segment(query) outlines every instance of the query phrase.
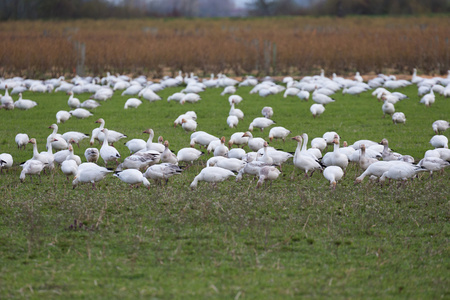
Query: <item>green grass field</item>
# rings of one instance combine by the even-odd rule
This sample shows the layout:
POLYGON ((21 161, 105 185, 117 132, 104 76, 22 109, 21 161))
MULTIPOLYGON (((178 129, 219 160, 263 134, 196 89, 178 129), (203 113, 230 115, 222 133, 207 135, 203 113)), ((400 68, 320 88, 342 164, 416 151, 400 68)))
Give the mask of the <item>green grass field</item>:
MULTIPOLYGON (((308 180, 297 170, 295 180, 289 179, 294 167, 291 162, 283 166, 283 174, 271 186, 256 190, 256 182, 247 176, 239 184, 231 180, 212 187, 202 181, 194 192, 189 189, 190 183, 211 155, 206 155, 192 167, 170 180, 168 186, 132 189, 113 176, 109 176, 92 191, 91 185, 80 185, 74 190, 60 170, 51 176, 43 175, 41 180, 20 182, 18 164, 32 157, 32 145, 19 152, 13 140, 16 133, 23 132, 37 139, 39 151, 43 151, 46 137, 52 132, 47 127, 56 122, 55 115, 58 110, 68 110, 67 97, 64 93, 46 94, 25 93, 23 97, 39 102, 38 106, 28 111, 0 111, 0 152, 13 154, 14 168, 0 175, 0 298, 125 298, 200 299, 204 298, 249 299, 303 298, 404 298, 427 299, 449 298, 450 169, 429 179, 427 173, 399 188, 395 182, 382 186, 367 181, 354 186, 354 179, 362 172, 350 164, 346 175, 334 192, 329 189, 329 184, 318 171, 308 180)), ((148 127, 169 141, 174 152, 189 145, 189 136, 180 127, 174 128, 172 123, 178 115, 189 110, 197 111, 198 129, 227 138, 235 131, 245 131, 253 118, 261 115, 262 106, 273 106, 276 124, 292 130, 290 137, 306 132, 311 139, 333 129, 350 144, 359 139, 380 140, 387 137, 391 148, 400 153, 412 155, 418 161, 431 146, 427 143, 434 134, 430 126, 436 119, 449 119, 450 101, 438 95, 434 105, 428 109, 419 103, 416 86, 398 90, 411 97, 396 104, 396 111, 405 112, 406 125, 393 125, 390 118, 382 119, 381 103, 367 92, 359 96, 335 94, 336 102, 328 105, 324 114, 315 120, 308 110, 313 101, 303 102, 296 98, 282 99, 282 93, 264 98, 249 94, 250 88, 239 88, 238 92, 245 100, 238 106, 246 115, 235 130, 228 128, 226 122, 229 110, 228 96, 220 96, 221 89, 209 89, 201 94, 202 100, 195 104, 166 103, 167 97, 183 88, 171 88, 158 93, 165 100, 153 103, 144 102, 138 109, 122 109, 126 99, 118 93, 93 112, 95 116, 82 120, 73 118, 58 127, 60 133, 73 130, 89 133, 98 125, 93 122, 100 117, 106 119, 106 127, 125 133, 130 138, 148 138, 141 132, 148 127)), ((294 152, 297 142, 290 140, 270 143, 274 147, 294 152)), ((82 158, 89 141, 85 140, 74 151, 82 158)), ((125 158, 129 150, 119 141, 115 146, 125 158)), ((254 136, 269 137, 267 129, 262 132, 254 131, 254 136)), ((90 96, 77 95, 83 101, 90 96)))

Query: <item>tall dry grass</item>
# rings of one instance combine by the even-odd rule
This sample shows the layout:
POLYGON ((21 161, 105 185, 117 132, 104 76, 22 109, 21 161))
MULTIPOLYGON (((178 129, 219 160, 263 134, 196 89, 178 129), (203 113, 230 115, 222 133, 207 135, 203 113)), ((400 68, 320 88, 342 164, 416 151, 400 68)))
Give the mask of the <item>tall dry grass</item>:
POLYGON ((302 17, 251 19, 157 19, 135 20, 80 20, 63 22, 40 21, 0 22, 0 71, 3 76, 13 74, 30 76, 66 74, 74 72, 77 62, 76 42, 86 44, 85 70, 90 74, 101 74, 107 71, 125 73, 141 73, 160 76, 180 70, 208 73, 221 71, 236 75, 249 74, 307 74, 323 67, 328 73, 335 72, 341 74, 357 71, 365 73, 386 71, 403 73, 417 68, 424 73, 445 73, 450 67, 450 53, 449 37, 450 19, 443 16, 430 17, 353 17, 342 19, 324 17, 320 18, 302 17))

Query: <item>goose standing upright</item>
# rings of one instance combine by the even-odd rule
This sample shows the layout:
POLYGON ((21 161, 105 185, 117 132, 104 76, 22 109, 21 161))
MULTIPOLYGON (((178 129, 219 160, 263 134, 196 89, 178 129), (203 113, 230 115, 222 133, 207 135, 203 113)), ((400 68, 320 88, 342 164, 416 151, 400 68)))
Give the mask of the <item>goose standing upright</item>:
POLYGON ((68 93, 70 96, 68 100, 68 106, 71 108, 75 109, 80 107, 80 103, 81 104, 79 99, 78 98, 74 98, 74 95, 72 91, 68 93))
POLYGON ((102 131, 105 135, 102 146, 100 149, 100 155, 102 158, 106 166, 109 161, 114 161, 117 165, 118 163, 118 159, 121 157, 118 151, 113 147, 108 144, 109 133, 109 129, 103 128, 102 131))
POLYGON ((71 154, 67 156, 67 157, 61 164, 61 171, 66 175, 68 182, 69 180, 69 176, 74 175, 74 176, 77 174, 78 170, 78 166, 79 164, 73 158, 73 149, 72 145, 69 145, 69 150, 71 154))
POLYGON ((52 129, 53 129, 53 131, 47 138, 47 147, 48 149, 50 142, 52 145, 52 146, 55 150, 59 150, 68 149, 68 144, 67 142, 62 135, 57 133, 58 129, 58 125, 57 124, 53 124, 47 128, 52 129))
POLYGON ((168 163, 176 165, 178 164, 178 160, 176 155, 169 149, 169 142, 166 140, 164 143, 165 149, 161 155, 161 159, 160 157, 162 163, 168 163))
MULTIPOLYGON (((322 166, 319 164, 318 160, 313 158, 312 156, 302 153, 301 147, 302 145, 303 140, 301 136, 297 136, 292 138, 292 139, 297 141, 298 143, 297 148, 295 152, 293 160, 294 164, 295 167, 300 169, 304 171, 305 173, 305 178, 309 177, 308 176, 308 171, 312 170, 311 176, 313 175, 314 171, 318 169, 322 170, 322 166)), ((294 174, 295 170, 292 174, 291 179, 293 179, 294 174)))

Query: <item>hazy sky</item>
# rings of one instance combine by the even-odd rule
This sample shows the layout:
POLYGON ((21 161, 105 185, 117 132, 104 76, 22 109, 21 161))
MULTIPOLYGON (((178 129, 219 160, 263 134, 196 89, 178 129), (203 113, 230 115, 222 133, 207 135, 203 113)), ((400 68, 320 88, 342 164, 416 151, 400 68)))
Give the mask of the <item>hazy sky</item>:
POLYGON ((234 0, 234 1, 236 5, 236 6, 242 8, 240 7, 245 7, 245 2, 246 4, 247 0, 234 0))

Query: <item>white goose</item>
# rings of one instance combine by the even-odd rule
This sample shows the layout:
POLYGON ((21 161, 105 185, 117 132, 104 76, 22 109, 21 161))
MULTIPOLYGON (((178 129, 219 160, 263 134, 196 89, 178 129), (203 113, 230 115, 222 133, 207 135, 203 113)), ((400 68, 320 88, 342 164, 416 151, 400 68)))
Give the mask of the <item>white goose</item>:
POLYGON ((225 145, 225 137, 223 136, 220 141, 221 141, 221 144, 214 149, 214 156, 222 156, 225 157, 229 150, 225 145))
POLYGON ((31 138, 29 141, 33 146, 33 155, 32 159, 34 160, 38 160, 42 162, 43 164, 48 165, 49 163, 47 155, 39 153, 37 147, 37 143, 35 138, 31 138))
POLYGON ((78 170, 72 182, 73 189, 80 183, 92 183, 93 189, 95 189, 95 183, 104 179, 109 173, 113 172, 112 170, 108 170, 107 168, 99 166, 97 164, 89 162, 85 162, 78 166, 78 170))
POLYGON ((198 181, 203 181, 213 183, 214 185, 219 182, 221 182, 232 176, 236 176, 232 171, 218 167, 207 167, 203 169, 202 169, 200 173, 196 176, 190 185, 190 189, 195 189, 198 185, 198 181))
POLYGON ((243 177, 244 174, 254 175, 255 176, 259 175, 259 171, 262 167, 270 165, 268 165, 262 161, 258 161, 254 160, 245 164, 244 168, 241 169, 236 177, 236 182, 240 181, 243 177))
POLYGON ((87 110, 83 108, 77 108, 74 110, 69 111, 69 113, 73 116, 80 119, 88 118, 89 117, 94 115, 87 110))
POLYGON ((270 129, 269 134, 269 140, 271 141, 274 139, 282 139, 284 143, 286 138, 291 132, 291 131, 283 127, 279 126, 278 126, 270 129))
POLYGON ((267 151, 268 145, 268 144, 265 140, 263 150, 264 148, 263 155, 261 157, 257 157, 257 160, 262 161, 267 164, 270 165, 274 164, 273 163, 273 159, 272 157, 268 155, 267 151))
POLYGON ((231 107, 229 113, 229 115, 232 115, 236 116, 239 120, 243 120, 244 116, 244 112, 243 114, 242 110, 235 108, 235 104, 233 100, 231 103, 231 107))
POLYGON ((276 123, 273 120, 262 117, 257 117, 250 123, 249 127, 249 131, 253 131, 253 128, 256 127, 261 129, 261 131, 265 130, 263 129, 276 123))
POLYGON ((28 143, 30 139, 29 139, 28 135, 23 133, 20 133, 15 136, 15 141, 19 150, 23 148, 24 151, 28 143))
POLYGON ((321 150, 319 151, 323 151, 327 146, 327 142, 324 138, 318 137, 311 140, 311 148, 315 148, 321 150))
POLYGON ((160 159, 162 163, 168 163, 177 165, 178 164, 178 160, 176 155, 169 149, 169 142, 166 140, 164 143, 165 149, 162 154, 161 153, 160 159))
POLYGON ((394 104, 393 104, 389 102, 385 101, 382 106, 383 116, 384 119, 386 115, 387 114, 391 116, 395 113, 395 109, 394 104))
POLYGON ((448 148, 448 139, 446 136, 442 135, 436 135, 431 138, 429 143, 434 147, 437 148, 448 148))
POLYGON ((260 186, 268 180, 271 182, 274 180, 276 180, 279 176, 281 172, 276 167, 272 166, 264 166, 259 169, 259 179, 257 183, 257 188, 262 187, 260 186))
POLYGON ((73 159, 73 149, 72 145, 69 145, 69 150, 71 153, 71 155, 68 155, 66 159, 61 163, 61 171, 66 175, 67 179, 68 180, 69 180, 69 176, 74 176, 77 174, 78 170, 78 165, 79 165, 76 160, 73 159))
POLYGON ((337 166, 344 170, 345 172, 347 165, 348 167, 348 160, 347 156, 339 151, 339 141, 337 137, 335 137, 334 142, 334 150, 333 152, 329 152, 324 155, 322 159, 322 163, 327 166, 337 166))
POLYGON ((330 182, 330 188, 334 190, 335 190, 337 182, 338 181, 344 176, 344 171, 338 166, 329 166, 325 168, 323 172, 323 176, 330 182))
POLYGON ((220 156, 214 156, 216 157, 211 157, 207 162, 207 167, 217 166, 231 171, 238 172, 244 167, 246 163, 243 161, 239 159, 233 158, 228 158, 220 156))
POLYGON ((80 104, 80 107, 83 108, 90 109, 94 109, 100 106, 100 104, 96 101, 91 99, 87 99, 89 100, 86 100, 80 104))
POLYGON ((449 162, 441 158, 435 157, 426 157, 419 161, 420 162, 416 165, 426 169, 426 170, 430 172, 430 178, 432 177, 433 171, 438 171, 442 170, 446 167, 450 166, 449 162))
POLYGON ((246 133, 242 132, 236 132, 231 135, 228 144, 228 146, 231 150, 232 145, 242 146, 242 147, 246 145, 248 142, 249 137, 243 135, 246 133))
POLYGON ((19 109, 26 110, 30 109, 36 106, 37 104, 36 102, 28 99, 22 99, 22 93, 19 93, 19 98, 14 104, 15 107, 19 109))
POLYGON ((248 131, 244 133, 242 137, 248 137, 248 141, 247 143, 249 148, 253 151, 255 151, 255 152, 264 147, 264 142, 266 141, 262 138, 253 138, 253 135, 248 131))
POLYGON ((136 98, 129 98, 126 102, 124 106, 124 109, 132 108, 136 108, 142 104, 142 101, 136 98))
POLYGON ((421 98, 420 103, 423 103, 427 107, 431 106, 435 101, 435 96, 433 90, 434 89, 430 89, 430 92, 427 94, 426 94, 421 98))
POLYGON ((274 112, 273 111, 272 107, 265 106, 265 108, 264 106, 261 112, 264 117, 270 119, 273 115, 274 112))
POLYGON ((113 147, 108 145, 109 134, 109 130, 103 127, 102 132, 104 133, 105 137, 103 141, 102 147, 100 149, 100 155, 102 158, 106 166, 109 161, 114 161, 117 165, 118 163, 118 159, 121 157, 119 152, 113 147))
POLYGON ((234 158, 242 160, 243 158, 246 154, 245 150, 240 148, 232 148, 234 149, 230 149, 226 156, 226 157, 230 158, 234 158))
POLYGON ((398 153, 394 152, 390 150, 388 144, 388 140, 384 138, 381 142, 380 144, 384 146, 382 154, 382 157, 384 161, 389 161, 402 159, 402 155, 398 153))
POLYGON ((406 122, 406 118, 404 113, 402 112, 395 112, 392 116, 392 120, 394 124, 401 123, 405 124, 404 123, 406 122))
POLYGON ((231 115, 227 117, 227 124, 230 128, 234 128, 237 127, 238 123, 239 123, 239 119, 235 116, 233 115, 231 115))
POLYGON ((325 111, 325 107, 321 104, 315 103, 317 104, 312 104, 310 108, 310 112, 312 113, 314 119, 315 118, 320 115, 325 111))
POLYGON ((200 146, 208 147, 209 144, 213 141, 220 140, 219 138, 203 131, 199 131, 192 133, 190 139, 190 146, 193 147, 197 144, 202 145, 200 146))
POLYGON ((185 131, 187 133, 192 131, 196 131, 197 126, 197 122, 195 120, 189 119, 182 119, 182 127, 185 131))
MULTIPOLYGON (((30 159, 20 166, 23 168, 20 174, 20 178, 21 182, 24 182, 26 174, 27 175, 39 175, 39 179, 41 180, 40 174, 43 169, 44 169, 45 165, 42 161, 33 159, 30 159)), ((32 177, 30 177, 32 183, 32 177)))
POLYGON ((61 110, 56 113, 56 119, 58 124, 61 123, 63 123, 68 120, 71 116, 71 114, 67 111, 61 110))
MULTIPOLYGON (((301 136, 297 136, 292 138, 292 139, 297 141, 298 143, 297 148, 295 152, 293 160, 294 164, 295 167, 300 169, 304 171, 305 173, 305 177, 307 177, 308 173, 311 169, 311 172, 312 170, 311 177, 314 172, 314 171, 318 169, 322 170, 322 167, 316 159, 309 155, 303 154, 301 150, 302 142, 303 140, 301 136)), ((293 179, 294 172, 291 177, 293 179)))
POLYGON ((97 163, 99 156, 99 150, 96 148, 87 148, 84 154, 87 161, 88 162, 90 162, 97 163))
MULTIPOLYGON (((99 119, 94 122, 96 123, 100 123, 99 127, 92 130, 90 144, 93 145, 95 139, 99 140, 100 143, 103 143, 105 135, 102 131, 102 130, 105 126, 105 120, 102 118, 99 119)), ((108 131, 109 135, 108 140, 111 145, 112 145, 119 140, 123 138, 124 138, 128 137, 122 133, 112 130, 108 131)))
POLYGON ((411 164, 403 161, 394 160, 396 161, 379 161, 372 164, 368 166, 368 168, 359 176, 355 179, 355 184, 360 183, 363 181, 366 176, 373 176, 380 177, 386 172, 394 165, 401 164, 406 164, 411 167, 411 164))
POLYGON ((232 95, 230 96, 229 96, 228 100, 231 107, 232 102, 233 103, 235 103, 237 105, 244 100, 243 99, 240 95, 232 95))
POLYGON ((74 131, 69 131, 62 134, 62 138, 68 143, 76 143, 80 148, 79 143, 84 139, 89 138, 89 135, 80 132, 74 131))
POLYGON ((53 148, 57 150, 69 149, 68 148, 68 143, 64 138, 62 135, 57 133, 58 129, 58 125, 57 124, 53 124, 47 128, 52 129, 53 129, 53 131, 47 138, 47 148, 48 148, 50 143, 51 143, 53 148))
POLYGON ((138 170, 134 169, 127 169, 122 171, 116 172, 113 176, 117 177, 122 181, 128 184, 133 185, 138 185, 142 184, 149 189, 150 187, 150 183, 146 177, 138 170))
POLYGON ((0 156, 0 172, 1 174, 3 169, 8 169, 12 167, 13 163, 13 156, 8 153, 1 153, 0 156))
POLYGON ((448 121, 442 120, 438 120, 434 122, 433 121, 432 127, 433 131, 437 134, 443 133, 445 131, 449 128, 450 128, 450 124, 448 121))
POLYGON ((184 162, 188 163, 193 164, 193 161, 197 160, 204 153, 194 148, 183 148, 179 150, 177 154, 177 158, 178 162, 184 162))
POLYGON ((74 98, 74 95, 72 91, 68 93, 70 96, 68 100, 68 106, 71 108, 79 108, 80 106, 80 100, 78 98, 74 98))
POLYGON ((182 173, 182 169, 177 165, 170 163, 161 163, 163 164, 158 164, 150 166, 146 171, 144 174, 145 177, 151 179, 155 180, 156 183, 161 183, 162 180, 165 180, 166 184, 167 185, 169 178, 175 175, 178 175, 182 173))
POLYGON ((325 105, 336 101, 332 98, 324 94, 316 92, 318 91, 316 90, 315 90, 312 95, 312 97, 313 101, 319 104, 325 105))
POLYGON ((361 144, 360 149, 361 155, 360 153, 359 160, 359 166, 360 166, 362 170, 366 170, 371 164, 378 162, 379 161, 375 158, 370 157, 366 157, 365 153, 366 149, 364 144, 361 144))
POLYGON ((414 177, 418 172, 426 170, 421 167, 406 163, 404 164, 400 164, 392 165, 387 171, 383 173, 379 180, 383 183, 385 180, 385 178, 387 178, 395 180, 401 180, 404 182, 408 179, 414 177))

